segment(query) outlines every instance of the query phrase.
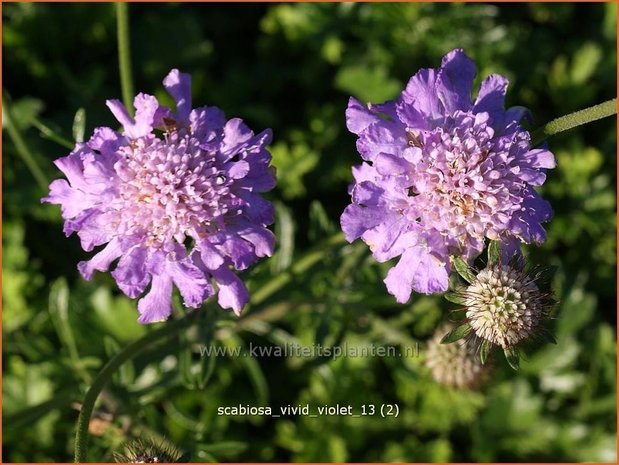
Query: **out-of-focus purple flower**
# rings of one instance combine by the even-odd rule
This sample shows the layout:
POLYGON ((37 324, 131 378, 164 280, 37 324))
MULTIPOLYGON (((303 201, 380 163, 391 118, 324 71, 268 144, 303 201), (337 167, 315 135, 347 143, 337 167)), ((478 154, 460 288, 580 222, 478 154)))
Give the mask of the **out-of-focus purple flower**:
POLYGON ((119 100, 107 100, 107 105, 124 129, 121 133, 106 127, 97 128, 88 142, 79 145, 67 156, 54 162, 67 178, 51 182, 49 196, 42 201, 61 205, 65 235, 77 232, 84 250, 91 251, 96 247, 106 244, 90 261, 79 262, 78 268, 85 279, 90 279, 95 271, 105 271, 119 258, 112 274, 120 289, 132 299, 140 296, 150 283, 149 291, 139 300, 140 323, 163 321, 172 313, 171 299, 173 287, 178 287, 186 307, 197 308, 210 296, 217 293, 219 305, 239 313, 249 298, 245 285, 231 269, 244 270, 259 258, 272 255, 275 236, 265 227, 273 222, 273 206, 259 194, 275 187, 274 171, 269 167, 271 157, 265 146, 271 142, 271 130, 266 130, 256 135, 238 118, 227 120, 220 109, 207 106, 191 109, 191 76, 173 69, 162 82, 176 103, 176 112, 159 104, 155 97, 140 93, 134 99, 136 113, 133 119, 119 100))
POLYGON ((385 280, 388 290, 401 303, 407 302, 413 289, 424 294, 447 291, 451 256, 459 256, 469 262, 483 250, 485 238, 500 241, 506 255, 515 253, 521 242, 543 242, 546 234, 540 224, 552 217, 551 206, 532 189, 545 181, 545 169, 555 167, 554 155, 545 148, 531 149, 529 133, 518 124, 528 112, 520 106, 504 110, 504 99, 508 83, 507 79, 499 75, 491 75, 485 79, 475 100, 471 98, 472 86, 476 71, 474 62, 458 48, 444 56, 440 69, 422 69, 415 74, 397 100, 367 107, 351 97, 346 113, 348 130, 358 135, 357 148, 365 163, 352 169, 355 181, 351 189, 352 202, 342 214, 341 225, 348 242, 360 238, 369 245, 375 257, 380 263, 401 255, 399 263, 390 270, 385 280))

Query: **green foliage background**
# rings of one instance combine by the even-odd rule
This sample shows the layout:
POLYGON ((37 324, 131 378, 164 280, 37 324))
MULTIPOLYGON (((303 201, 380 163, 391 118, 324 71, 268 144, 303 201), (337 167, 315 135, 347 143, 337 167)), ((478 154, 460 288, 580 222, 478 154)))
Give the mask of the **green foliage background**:
MULTIPOLYGON (((451 308, 441 297, 415 296, 409 305, 397 305, 381 283, 390 264, 376 265, 363 243, 326 245, 322 241, 339 231, 339 217, 348 200, 351 165, 360 163, 352 135, 345 129, 344 112, 349 95, 374 102, 395 97, 419 67, 437 67, 445 52, 460 46, 478 62, 478 81, 492 71, 510 77, 507 104, 530 107, 538 123, 616 96, 616 4, 343 4, 132 4, 130 10, 135 88, 168 101, 160 81, 173 66, 192 74, 194 103, 221 106, 229 116, 241 116, 253 129, 274 128, 272 151, 280 184, 270 196, 277 206, 278 253, 243 275, 254 294, 279 278, 288 284, 247 309, 240 321, 206 304, 203 321, 196 328, 128 363, 108 387, 98 407, 104 434, 92 438, 90 459, 104 462, 129 436, 164 436, 199 461, 616 461, 616 121, 610 118, 556 137, 549 142, 559 161, 542 190, 557 214, 548 227, 548 242, 527 252, 534 263, 559 266, 554 286, 559 303, 554 324, 559 345, 536 348, 514 373, 499 356, 491 383, 479 392, 449 390, 433 382, 423 367, 424 344, 451 308), (334 361, 293 358, 200 358, 199 344, 245 348, 250 342, 261 345, 296 343, 420 346, 419 358, 341 358, 334 361), (400 417, 250 418, 217 416, 218 405, 256 405, 399 404, 400 417), (299 273, 299 259, 310 252, 311 264, 299 273)), ((64 238, 59 209, 38 201, 46 193, 37 183, 9 134, 3 117, 3 456, 5 461, 71 461, 77 404, 100 367, 119 349, 151 329, 138 325, 135 303, 122 296, 108 275, 99 273, 90 283, 77 276, 76 263, 87 257, 75 238, 64 238)), ((17 130, 46 178, 60 177, 51 162, 69 151, 49 137, 71 139, 74 114, 85 108, 87 137, 95 126, 116 124, 103 101, 120 97, 113 4, 3 4, 3 94, 17 130)))

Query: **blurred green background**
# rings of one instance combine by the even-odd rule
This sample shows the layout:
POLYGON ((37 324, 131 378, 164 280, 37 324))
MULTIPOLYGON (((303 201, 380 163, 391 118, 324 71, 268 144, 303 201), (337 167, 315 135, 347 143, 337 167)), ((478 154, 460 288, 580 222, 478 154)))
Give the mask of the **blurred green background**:
MULTIPOLYGON (((556 137, 549 142, 559 162, 541 190, 556 210, 544 246, 526 250, 533 263, 559 266, 553 285, 559 302, 553 322, 559 345, 535 348, 514 373, 499 356, 490 382, 481 391, 455 391, 435 383, 423 366, 424 344, 452 307, 442 298, 415 295, 409 305, 397 305, 381 283, 390 264, 376 265, 364 244, 321 244, 339 230, 339 216, 347 204, 352 165, 360 163, 354 136, 345 129, 344 113, 349 95, 372 103, 395 97, 419 67, 437 67, 445 52, 460 46, 478 63, 478 79, 494 71, 511 79, 506 103, 531 108, 536 124, 616 96, 616 4, 343 4, 131 4, 130 17, 135 89, 167 99, 160 81, 173 66, 192 74, 194 105, 218 105, 229 117, 242 117, 256 132, 270 126, 274 131, 273 162, 278 171, 278 186, 269 196, 277 206, 278 253, 242 275, 254 293, 283 276, 287 284, 246 310, 240 321, 206 304, 201 325, 126 364, 104 391, 92 429, 90 459, 108 462, 121 443, 129 437, 164 436, 199 461, 616 461, 616 119, 610 118, 556 137), (337 359, 200 357, 200 344, 246 348, 249 343, 267 346, 290 344, 420 346, 419 358, 343 358, 337 359), (391 403, 400 406, 399 418, 364 417, 280 418, 217 416, 217 407, 238 404, 282 406, 290 404, 334 405, 338 403, 355 405, 391 403)), ((77 408, 93 377, 114 352, 152 329, 138 325, 136 303, 121 295, 109 275, 99 273, 88 283, 77 274, 76 263, 86 257, 76 237, 64 238, 59 208, 38 201, 46 192, 32 174, 48 180, 61 176, 51 162, 69 151, 51 138, 73 139, 72 125, 77 109, 85 109, 87 138, 95 127, 117 125, 103 101, 120 97, 113 4, 9 4, 3 4, 3 110, 11 109, 12 129, 3 113, 3 461, 71 461, 77 408), (31 154, 30 166, 24 160, 24 149, 31 154)))

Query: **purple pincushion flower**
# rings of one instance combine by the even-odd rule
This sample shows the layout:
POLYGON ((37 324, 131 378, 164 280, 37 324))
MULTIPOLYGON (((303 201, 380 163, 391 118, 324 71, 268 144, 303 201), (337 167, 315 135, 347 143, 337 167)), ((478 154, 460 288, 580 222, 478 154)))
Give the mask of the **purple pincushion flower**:
POLYGON ((544 148, 531 149, 529 133, 518 123, 528 112, 520 106, 504 110, 504 99, 508 83, 507 78, 492 74, 484 80, 474 102, 471 98, 472 86, 476 71, 474 62, 458 49, 444 56, 440 69, 422 69, 415 74, 397 100, 367 107, 351 97, 346 113, 348 130, 358 135, 357 148, 365 163, 352 169, 355 181, 351 189, 352 201, 341 216, 341 225, 347 240, 351 242, 359 237, 368 244, 375 258, 381 262, 400 256, 398 264, 390 270, 385 280, 388 290, 401 303, 407 302, 413 289, 424 294, 447 291, 451 256, 459 256, 469 262, 482 252, 485 238, 501 241, 506 254, 515 253, 520 242, 543 242, 546 234, 540 224, 553 216, 550 206, 533 188, 545 182, 545 169, 555 167, 554 155, 544 148))
POLYGON ((90 261, 80 262, 77 267, 85 279, 90 279, 95 271, 105 271, 119 258, 112 274, 120 289, 131 298, 140 297, 150 283, 150 288, 138 303, 141 324, 166 320, 172 311, 171 298, 174 285, 178 288, 186 307, 197 308, 210 296, 218 292, 218 303, 238 314, 249 299, 247 288, 233 271, 245 269, 260 257, 273 255, 274 235, 265 227, 273 222, 273 205, 259 195, 275 186, 274 172, 269 166, 271 156, 265 147, 271 140, 270 129, 256 135, 238 118, 226 120, 223 112, 215 107, 191 108, 191 77, 174 69, 164 78, 163 85, 176 102, 176 112, 160 105, 155 97, 140 93, 134 99, 135 119, 118 100, 108 100, 107 105, 124 129, 121 133, 106 127, 97 128, 88 142, 79 145, 66 157, 54 161, 68 178, 52 181, 49 195, 43 201, 61 205, 65 235, 77 232, 84 250, 91 251, 98 246, 105 245, 90 261))

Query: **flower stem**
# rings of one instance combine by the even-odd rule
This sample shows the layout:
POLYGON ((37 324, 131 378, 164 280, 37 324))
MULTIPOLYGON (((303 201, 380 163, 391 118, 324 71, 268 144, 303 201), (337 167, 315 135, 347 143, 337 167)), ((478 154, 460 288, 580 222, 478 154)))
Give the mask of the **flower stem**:
POLYGON ((131 65, 129 26, 128 3, 122 2, 115 3, 117 24, 117 33, 118 51, 121 85, 123 102, 129 113, 133 115, 133 107, 132 102, 134 94, 133 87, 133 81, 131 65))
POLYGON ((569 114, 558 118, 551 121, 545 125, 532 132, 532 146, 536 146, 542 143, 549 137, 564 131, 613 115, 617 113, 617 99, 615 98, 594 106, 578 111, 569 114))
POLYGON ((14 120, 10 103, 8 98, 3 95, 2 103, 3 123, 14 146, 17 152, 22 159, 40 187, 44 191, 48 191, 49 181, 43 171, 38 164, 35 158, 24 140, 21 133, 14 120))
POLYGON ((70 150, 73 150, 76 144, 58 134, 51 129, 42 122, 36 118, 33 118, 31 122, 32 125, 39 130, 41 137, 45 138, 54 142, 70 150))
POLYGON ((150 346, 155 343, 174 335, 183 329, 191 325, 196 320, 195 316, 201 311, 191 311, 181 318, 177 320, 165 323, 165 325, 158 329, 148 333, 141 338, 131 343, 110 359, 96 377, 86 394, 83 401, 77 423, 77 429, 75 439, 75 454, 74 463, 86 462, 87 458, 88 444, 88 428, 95 403, 101 391, 117 369, 124 363, 134 358, 150 346))

